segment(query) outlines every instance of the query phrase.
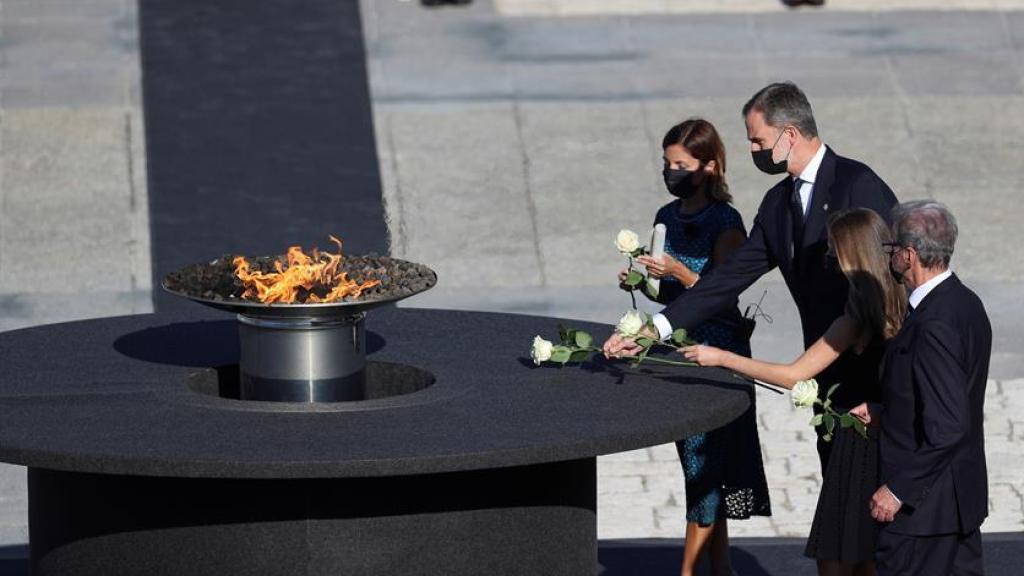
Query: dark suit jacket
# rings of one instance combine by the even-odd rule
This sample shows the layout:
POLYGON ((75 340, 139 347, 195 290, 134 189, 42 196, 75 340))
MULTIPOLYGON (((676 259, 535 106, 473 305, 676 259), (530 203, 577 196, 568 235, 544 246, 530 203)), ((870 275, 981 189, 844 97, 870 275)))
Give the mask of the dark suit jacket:
POLYGON ((883 414, 880 438, 881 480, 904 504, 888 529, 897 533, 920 535, 968 532, 979 526, 988 513, 987 478, 983 429, 983 406, 991 349, 991 326, 980 299, 952 275, 933 289, 912 313, 898 335, 890 341, 882 365, 883 414))
MULTIPOLYGON (((848 283, 834 260, 827 259, 827 218, 835 211, 853 207, 866 207, 874 210, 888 222, 891 209, 898 203, 891 189, 866 165, 837 155, 828 147, 817 174, 800 248, 794 248, 790 207, 792 180, 788 175, 766 193, 755 218, 747 241, 723 264, 701 279, 696 286, 679 297, 662 312, 674 328, 692 328, 735 302, 739 294, 763 275, 778 266, 800 313, 805 347, 820 338, 835 319, 842 315, 847 297, 848 283)), ((847 353, 818 377, 822 393, 848 369, 848 363, 856 360, 847 353)), ((842 394, 853 392, 852 387, 841 387, 832 398, 837 405, 849 407, 842 394)))

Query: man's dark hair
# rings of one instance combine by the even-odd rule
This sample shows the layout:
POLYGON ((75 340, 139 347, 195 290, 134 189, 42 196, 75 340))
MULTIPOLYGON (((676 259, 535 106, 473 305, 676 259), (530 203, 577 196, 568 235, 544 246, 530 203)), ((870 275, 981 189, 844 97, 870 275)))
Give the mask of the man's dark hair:
POLYGON ((804 136, 810 138, 819 136, 811 106, 805 94, 793 82, 782 82, 768 85, 760 90, 743 106, 742 113, 745 119, 751 111, 760 111, 763 115, 767 124, 778 129, 782 129, 789 125, 794 126, 804 136))

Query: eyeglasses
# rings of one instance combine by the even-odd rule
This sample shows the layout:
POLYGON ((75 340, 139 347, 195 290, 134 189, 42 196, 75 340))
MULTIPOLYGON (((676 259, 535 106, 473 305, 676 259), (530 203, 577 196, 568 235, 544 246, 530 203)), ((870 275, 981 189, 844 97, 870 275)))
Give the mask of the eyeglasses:
POLYGON ((896 242, 883 242, 882 245, 884 251, 890 256, 899 251, 905 248, 905 247, 896 242))

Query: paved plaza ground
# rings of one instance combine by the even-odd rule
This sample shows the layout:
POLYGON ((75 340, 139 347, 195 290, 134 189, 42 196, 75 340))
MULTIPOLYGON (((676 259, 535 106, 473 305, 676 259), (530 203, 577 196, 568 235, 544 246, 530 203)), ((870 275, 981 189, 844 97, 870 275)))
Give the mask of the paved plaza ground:
MULTIPOLYGON (((841 154, 867 161, 903 199, 934 198, 947 203, 960 220, 961 240, 952 266, 983 297, 992 319, 996 339, 985 414, 992 505, 986 532, 1024 531, 1024 465, 1018 455, 1024 445, 1024 270, 1021 190, 1024 141, 1024 0, 830 0, 824 9, 786 10, 770 0, 477 0, 469 6, 427 10, 411 0, 362 0, 379 159, 394 255, 426 263, 439 272, 439 286, 406 305, 515 312, 612 323, 628 306, 628 297, 615 288, 615 272, 623 265, 611 242, 619 228, 648 229, 655 210, 667 200, 660 181, 660 137, 668 126, 688 116, 703 115, 718 125, 729 150, 728 174, 738 208, 749 224, 762 194, 774 181, 750 165, 739 108, 752 93, 770 81, 790 79, 803 86, 812 101, 824 141, 841 154)), ((135 1, 126 0, 0 0, 0 330, 89 317, 152 311, 146 160, 135 1)), ((672 445, 599 458, 599 534, 601 538, 681 537, 685 507, 682 476, 672 445)), ((732 524, 731 533, 742 536, 804 536, 809 528, 820 480, 811 430, 785 397, 758 391, 759 424, 774 516, 732 524)), ((796 312, 778 275, 773 273, 743 294, 742 305, 762 297, 772 322, 761 321, 753 341, 754 356, 785 361, 800 352, 796 312)), ((24 469, 4 465, 0 471, 0 545, 27 542, 24 469)))

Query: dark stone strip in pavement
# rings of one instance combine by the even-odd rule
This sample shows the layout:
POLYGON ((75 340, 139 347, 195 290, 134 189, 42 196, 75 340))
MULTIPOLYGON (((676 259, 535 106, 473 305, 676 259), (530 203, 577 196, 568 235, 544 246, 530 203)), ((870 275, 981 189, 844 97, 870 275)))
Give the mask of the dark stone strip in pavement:
MULTIPOLYGON (((168 273, 184 265, 230 253, 279 254, 293 244, 329 246, 328 233, 341 237, 349 254, 388 250, 358 2, 315 0, 296 4, 265 0, 240 3, 229 0, 141 0, 139 16, 148 167, 154 286, 168 273)), ((158 309, 179 305, 156 289, 154 296, 158 309)))
MULTIPOLYGON (((601 576, 647 576, 651 574, 671 574, 678 570, 682 556, 682 541, 671 539, 632 539, 628 540, 603 540, 599 542, 597 574, 601 576)), ((813 576, 816 572, 814 563, 803 556, 804 540, 797 538, 732 538, 731 543, 731 558, 735 572, 747 576, 813 576)), ((990 576, 1009 576, 1018 574, 1017 567, 1024 550, 1024 537, 1017 533, 983 534, 985 573, 990 576)), ((0 547, 0 574, 7 576, 28 576, 28 545, 0 547)))

